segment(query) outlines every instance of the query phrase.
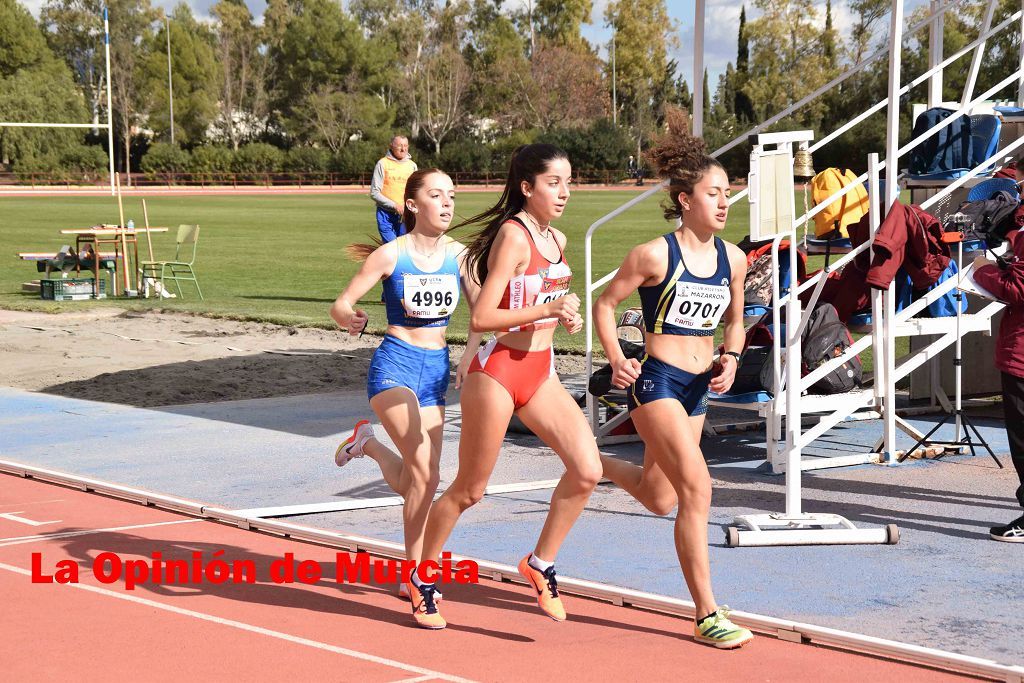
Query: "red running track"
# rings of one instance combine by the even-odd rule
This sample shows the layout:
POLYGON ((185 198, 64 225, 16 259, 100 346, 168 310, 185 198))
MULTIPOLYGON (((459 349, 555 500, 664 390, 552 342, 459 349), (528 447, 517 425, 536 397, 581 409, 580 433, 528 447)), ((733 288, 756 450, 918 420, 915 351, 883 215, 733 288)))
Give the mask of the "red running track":
POLYGON ((952 674, 871 657, 760 636, 741 650, 724 652, 693 643, 691 621, 580 598, 566 598, 570 619, 561 625, 540 615, 527 588, 485 580, 478 585, 445 587, 442 608, 450 627, 438 633, 415 628, 407 604, 396 597, 394 586, 335 583, 335 551, 9 475, 0 475, 0 592, 4 597, 0 644, 5 680, 145 678, 152 681, 189 679, 417 681, 466 680, 487 681, 704 680, 727 681, 931 681, 964 680, 952 674), (165 559, 187 559, 200 550, 207 558, 220 549, 227 561, 252 559, 258 571, 258 583, 167 585, 146 582, 129 591, 123 581, 102 585, 92 573, 92 562, 100 552, 114 552, 121 560, 147 559, 159 551, 165 559), (287 552, 322 565, 326 578, 312 585, 272 583, 269 566, 287 552), (74 560, 80 567, 80 584, 32 583, 32 553, 40 553, 40 574, 53 574, 59 560, 74 560))

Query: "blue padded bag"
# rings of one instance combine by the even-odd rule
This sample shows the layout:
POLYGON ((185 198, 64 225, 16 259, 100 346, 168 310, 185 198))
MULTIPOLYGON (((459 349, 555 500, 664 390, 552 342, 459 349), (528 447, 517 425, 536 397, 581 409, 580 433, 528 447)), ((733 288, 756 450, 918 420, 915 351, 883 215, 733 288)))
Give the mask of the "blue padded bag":
MULTIPOLYGON (((912 178, 931 179, 949 179, 961 177, 970 167, 972 140, 972 119, 968 116, 962 116, 950 125, 920 142, 911 152, 909 172, 912 178)), ((925 111, 918 118, 913 128, 912 138, 917 138, 928 130, 955 113, 953 110, 937 107, 925 111)))
MULTIPOLYGON (((940 317, 951 317, 956 315, 956 289, 954 288, 939 298, 928 305, 927 309, 929 317, 935 318, 940 317)), ((951 278, 956 278, 959 271, 956 261, 951 260, 949 264, 939 277, 935 284, 928 290, 933 289, 943 282, 951 278)), ((961 309, 961 313, 967 313, 968 302, 966 297, 962 297, 960 303, 961 309)))

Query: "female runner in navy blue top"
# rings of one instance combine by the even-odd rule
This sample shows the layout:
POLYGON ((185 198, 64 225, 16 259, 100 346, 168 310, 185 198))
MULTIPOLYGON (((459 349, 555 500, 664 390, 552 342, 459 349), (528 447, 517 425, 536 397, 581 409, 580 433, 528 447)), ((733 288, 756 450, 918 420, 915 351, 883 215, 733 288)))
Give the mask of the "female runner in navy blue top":
MULTIPOLYGON (((376 461, 387 484, 405 499, 403 514, 407 558, 420 562, 427 515, 439 482, 439 467, 445 404, 450 375, 446 328, 462 293, 474 299, 479 288, 465 273, 465 247, 445 234, 454 216, 454 188, 450 177, 435 168, 415 171, 406 182, 404 221, 407 233, 384 245, 352 245, 349 254, 366 262, 332 306, 331 315, 340 326, 354 336, 366 329, 367 313, 352 306, 376 284, 382 281, 388 325, 386 334, 374 355, 368 371, 367 387, 370 406, 399 450, 400 457, 376 439, 370 421, 359 421, 350 437, 336 450, 335 461, 339 467, 364 454, 376 461)), ((400 585, 400 596, 411 598, 416 623, 425 628, 443 628, 445 624, 434 604, 441 596, 432 589, 420 591, 415 581, 400 585)), ((455 376, 458 389, 478 348, 481 334, 472 332, 455 376)))
POLYGON ((603 473, 657 515, 668 515, 678 503, 674 541, 685 580, 696 607, 695 640, 720 648, 738 648, 753 638, 749 630, 735 626, 728 618, 728 609, 717 605, 711 587, 707 534, 712 488, 711 479, 699 445, 706 409, 708 388, 725 393, 733 383, 744 338, 742 303, 746 261, 743 251, 716 236, 725 228, 728 212, 729 178, 721 165, 706 153, 703 141, 688 134, 683 121, 677 119, 667 135, 647 154, 662 178, 667 179, 670 202, 665 208, 665 218, 678 220, 677 230, 634 248, 592 308, 595 327, 613 370, 613 385, 627 389, 630 416, 645 446, 643 467, 602 455, 603 473), (625 358, 616 339, 615 307, 638 290, 645 322, 646 355, 642 361, 625 358), (715 330, 723 319, 725 352, 713 363, 715 330))

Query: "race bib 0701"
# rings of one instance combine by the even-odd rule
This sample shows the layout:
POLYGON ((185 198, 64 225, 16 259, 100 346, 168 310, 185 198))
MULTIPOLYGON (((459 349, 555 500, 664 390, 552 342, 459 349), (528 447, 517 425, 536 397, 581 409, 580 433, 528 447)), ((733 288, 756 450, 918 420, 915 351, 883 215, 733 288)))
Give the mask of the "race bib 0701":
POLYGON ((459 282, 457 277, 451 273, 422 275, 406 273, 404 277, 404 288, 403 305, 408 318, 439 318, 449 316, 458 304, 459 298, 459 282))
POLYGON ((677 282, 675 294, 664 319, 665 323, 684 328, 703 331, 714 330, 728 306, 730 295, 728 286, 715 285, 687 282, 677 282))

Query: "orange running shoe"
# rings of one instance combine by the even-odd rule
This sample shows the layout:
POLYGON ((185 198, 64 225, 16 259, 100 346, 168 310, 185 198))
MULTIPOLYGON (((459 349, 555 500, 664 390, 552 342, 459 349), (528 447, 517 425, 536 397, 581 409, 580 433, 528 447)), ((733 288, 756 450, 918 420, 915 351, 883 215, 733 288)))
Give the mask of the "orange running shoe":
POLYGON ((545 614, 554 620, 560 622, 566 620, 566 613, 558 593, 556 575, 553 565, 543 572, 536 569, 529 565, 528 561, 532 555, 527 555, 518 563, 518 571, 524 577, 537 593, 538 605, 545 614))
MULTIPOLYGON (((409 587, 410 583, 400 583, 399 586, 398 597, 402 600, 411 601, 409 587)), ((442 601, 443 595, 441 592, 435 589, 434 597, 434 601, 438 603, 442 601)))
POLYGON ((436 590, 434 586, 427 585, 420 588, 409 582, 407 588, 411 599, 413 616, 418 626, 422 628, 434 630, 444 629, 447 624, 439 612, 436 603, 436 590))
POLYGON ((363 448, 367 441, 374 436, 374 431, 371 423, 367 420, 360 420, 355 425, 352 435, 337 447, 335 454, 335 461, 337 466, 342 467, 354 458, 360 458, 364 456, 363 448))

